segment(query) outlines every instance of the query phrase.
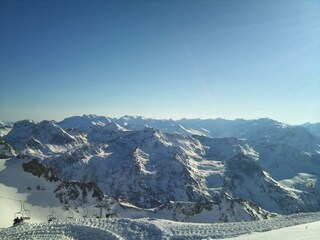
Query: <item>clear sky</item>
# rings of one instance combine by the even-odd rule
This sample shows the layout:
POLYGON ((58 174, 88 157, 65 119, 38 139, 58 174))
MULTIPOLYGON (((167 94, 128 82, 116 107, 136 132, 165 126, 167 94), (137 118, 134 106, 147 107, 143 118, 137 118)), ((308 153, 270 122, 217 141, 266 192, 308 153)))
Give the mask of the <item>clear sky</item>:
POLYGON ((119 117, 126 114, 157 118, 243 118, 248 119, 266 117, 289 123, 320 122, 320 1, 299 0, 205 1, 172 0, 168 1, 113 1, 55 0, 23 1, 0 0, 0 120, 11 121, 29 118, 34 120, 51 119, 60 120, 67 116, 91 113, 113 117, 119 117))

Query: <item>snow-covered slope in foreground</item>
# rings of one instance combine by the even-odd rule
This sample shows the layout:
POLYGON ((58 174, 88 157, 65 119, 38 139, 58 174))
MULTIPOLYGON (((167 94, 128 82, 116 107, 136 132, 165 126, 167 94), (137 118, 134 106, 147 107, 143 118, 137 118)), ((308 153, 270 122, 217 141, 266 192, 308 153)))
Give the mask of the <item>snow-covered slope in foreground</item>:
POLYGON ((319 238, 320 230, 320 221, 312 223, 304 224, 303 224, 296 226, 270 231, 261 233, 258 233, 246 234, 238 237, 225 239, 228 240, 258 240, 256 239, 263 240, 281 240, 285 239, 296 240, 315 240, 319 238))
POLYGON ((22 224, 15 227, 0 230, 0 235, 1 239, 95 239, 220 239, 241 236, 239 239, 273 239, 280 238, 280 233, 282 239, 318 239, 320 231, 320 213, 310 213, 308 214, 299 214, 259 221, 230 223, 210 224, 181 223, 165 220, 142 219, 138 220, 123 219, 103 220, 93 219, 66 221, 59 221, 43 224, 22 224), (292 228, 286 228, 291 226, 296 226, 292 228), (263 233, 255 233, 257 232, 265 232, 263 233), (252 235, 246 235, 252 233, 252 235))

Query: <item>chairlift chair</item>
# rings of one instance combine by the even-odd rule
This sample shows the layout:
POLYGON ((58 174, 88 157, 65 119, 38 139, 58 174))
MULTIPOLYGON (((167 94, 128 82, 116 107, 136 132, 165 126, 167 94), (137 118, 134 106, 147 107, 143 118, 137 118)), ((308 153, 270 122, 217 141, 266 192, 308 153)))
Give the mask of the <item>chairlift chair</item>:
POLYGON ((21 218, 23 220, 28 220, 32 219, 30 217, 30 210, 26 209, 25 206, 25 201, 21 201, 20 199, 19 203, 20 201, 20 211, 19 211, 15 213, 14 214, 14 218, 21 218))
POLYGON ((88 209, 86 208, 82 209, 84 210, 82 217, 83 215, 83 218, 87 218, 88 216, 88 209))
POLYGON ((93 215, 95 218, 100 218, 99 214, 94 212, 93 215))
POLYGON ((92 211, 92 215, 96 218, 100 218, 100 216, 96 209, 95 210, 96 206, 95 206, 92 211))
POLYGON ((69 210, 67 217, 69 219, 74 219, 74 215, 72 211, 69 210))
POLYGON ((22 219, 25 220, 30 220, 31 219, 30 214, 30 210, 26 209, 25 206, 25 201, 23 201, 22 204, 23 211, 22 214, 22 219))
POLYGON ((18 201, 20 202, 20 211, 14 213, 14 219, 18 218, 22 218, 23 214, 23 212, 22 201, 18 201))
POLYGON ((48 216, 47 217, 47 221, 50 222, 56 219, 56 214, 52 207, 50 207, 50 212, 48 216))

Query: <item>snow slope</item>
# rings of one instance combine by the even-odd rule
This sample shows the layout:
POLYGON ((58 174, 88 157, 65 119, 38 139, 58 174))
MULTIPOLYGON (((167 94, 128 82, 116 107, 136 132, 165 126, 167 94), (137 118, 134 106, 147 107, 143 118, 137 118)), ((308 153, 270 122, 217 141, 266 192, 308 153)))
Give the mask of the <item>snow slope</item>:
POLYGON ((315 240, 319 238, 320 232, 320 221, 316 222, 289 227, 288 227, 281 229, 259 233, 255 232, 250 234, 246 234, 238 237, 232 238, 228 238, 225 240, 258 240, 256 239, 263 240, 283 240, 284 238, 292 240, 315 240))
POLYGON ((20 211, 20 202, 16 200, 27 201, 26 207, 31 211, 32 222, 41 222, 46 221, 50 206, 51 207, 61 207, 58 199, 54 197, 53 191, 57 186, 57 184, 48 182, 42 178, 36 177, 30 174, 27 174, 23 171, 20 160, 12 161, 1 159, 0 162, 0 195, 7 198, 0 198, 0 210, 1 214, 0 223, 0 227, 7 227, 11 226, 14 217, 14 213, 20 211), (41 189, 46 189, 44 190, 37 190, 37 185, 41 189))
POLYGON ((267 239, 271 237, 279 237, 279 234, 288 234, 280 236, 289 239, 297 239, 301 236, 305 239, 317 240, 320 228, 320 213, 313 213, 311 214, 301 214, 275 218, 261 221, 231 223, 209 224, 182 223, 164 220, 146 219, 134 220, 122 218, 117 219, 103 220, 92 219, 56 221, 50 223, 40 224, 25 224, 5 229, 0 229, 0 235, 1 239, 88 239, 219 239, 242 236, 234 239, 267 239), (292 228, 287 228, 291 226, 296 226, 292 228), (254 233, 251 235, 246 235, 250 233, 254 233), (254 232, 260 232, 259 234, 254 232))
POLYGON ((9 159, 0 159, 0 210, 1 214, 0 223, 0 227, 7 227, 11 226, 15 214, 21 211, 21 201, 25 201, 25 208, 30 211, 31 218, 29 222, 46 222, 51 209, 61 218, 67 218, 68 214, 76 218, 82 218, 86 206, 92 213, 94 210, 94 206, 102 197, 96 196, 94 186, 79 184, 81 183, 63 181, 55 176, 53 172, 43 167, 39 167, 34 164, 24 165, 22 164, 30 163, 30 159, 22 159, 13 158, 9 159), (25 171, 33 171, 34 174, 25 171))

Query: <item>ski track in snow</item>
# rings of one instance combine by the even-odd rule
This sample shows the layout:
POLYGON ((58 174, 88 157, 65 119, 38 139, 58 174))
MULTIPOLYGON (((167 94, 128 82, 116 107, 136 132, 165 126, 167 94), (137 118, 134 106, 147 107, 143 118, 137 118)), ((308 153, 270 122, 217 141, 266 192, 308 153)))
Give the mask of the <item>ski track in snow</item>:
MULTIPOLYGON (((221 223, 213 224, 203 224, 175 222, 167 220, 151 219, 145 219, 135 220, 122 218, 116 219, 106 219, 64 220, 58 220, 50 223, 34 224, 30 224, 24 223, 17 226, 4 229, 0 229, 0 238, 4 240, 11 239, 77 239, 81 240, 90 239, 164 239, 172 240, 189 239, 217 239, 230 238, 240 236, 245 239, 246 234, 269 231, 282 228, 303 224, 320 221, 320 212, 315 213, 309 213, 297 214, 286 216, 277 217, 272 219, 247 222, 221 223)), ((315 224, 314 228, 320 227, 320 224, 315 224)))

